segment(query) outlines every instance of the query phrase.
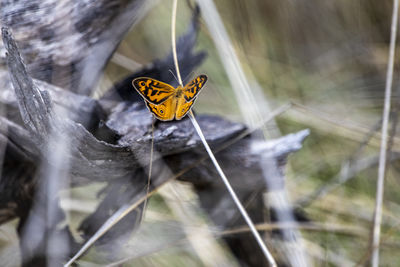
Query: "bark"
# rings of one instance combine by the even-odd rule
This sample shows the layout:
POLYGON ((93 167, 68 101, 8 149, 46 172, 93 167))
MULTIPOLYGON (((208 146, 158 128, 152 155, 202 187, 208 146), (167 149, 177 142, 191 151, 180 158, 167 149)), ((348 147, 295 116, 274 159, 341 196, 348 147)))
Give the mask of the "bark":
MULTIPOLYGON (((33 218, 39 218, 45 208, 34 202, 42 196, 39 186, 45 182, 42 166, 52 166, 60 173, 67 173, 72 187, 97 182, 107 182, 101 193, 103 197, 95 212, 89 215, 80 226, 85 240, 94 234, 105 220, 123 204, 139 200, 145 193, 152 135, 152 116, 146 108, 142 100, 131 86, 131 80, 136 77, 149 76, 173 84, 169 70, 174 68, 171 54, 148 65, 115 84, 102 99, 96 100, 87 96, 95 85, 107 61, 125 33, 138 18, 144 1, 97 1, 89 6, 74 1, 60 4, 56 1, 30 1, 31 5, 18 8, 12 1, 1 1, 2 23, 12 27, 2 27, 2 36, 6 53, 7 72, 0 72, 0 82, 3 92, 0 96, 0 103, 7 111, 0 119, 0 144, 4 151, 2 176, 0 182, 0 224, 19 217, 19 234, 23 236, 33 218), (54 165, 52 149, 57 146, 50 141, 55 137, 68 141, 68 147, 62 151, 63 159, 68 164, 54 165), (41 18, 36 10, 46 11, 56 7, 55 13, 50 12, 48 19, 41 18), (67 70, 68 75, 59 80, 52 78, 67 70), (101 64, 94 66, 90 63, 94 57, 101 64), (13 37, 12 32, 19 37, 17 42, 13 37), (87 80, 89 68, 92 77, 87 80), (30 13, 28 22, 24 15, 30 13), (29 28, 33 33, 26 34, 29 28)), ((193 184, 204 209, 217 226, 225 228, 244 224, 207 155, 189 119, 179 121, 154 123, 154 161, 151 190, 174 177, 193 184)), ((266 158, 278 163, 280 169, 284 168, 287 155, 301 148, 302 141, 308 134, 307 130, 266 142, 254 149, 254 141, 245 125, 229 121, 219 116, 197 115, 197 119, 207 139, 241 200, 245 203, 250 199, 254 199, 247 208, 251 217, 257 222, 263 221, 263 209, 262 192, 268 190, 261 167, 266 158)), ((65 218, 57 204, 57 215, 38 244, 21 241, 21 247, 24 265, 46 265, 53 256, 61 263, 81 245, 71 237, 68 228, 58 229, 54 227, 65 218), (70 248, 62 255, 47 255, 46 243, 56 230, 68 237, 70 248)), ((178 41, 179 58, 185 77, 204 60, 206 53, 193 51, 197 36, 199 12, 196 8, 187 31, 178 41)), ((250 235, 244 234, 227 240, 236 256, 249 264, 262 264, 264 260, 250 235), (241 245, 249 254, 242 255, 241 245)), ((137 220, 142 208, 141 204, 138 209, 123 220, 97 243, 110 245, 137 227, 137 220)), ((280 173, 275 177, 283 187, 284 173, 280 173)), ((49 222, 36 219, 34 224, 45 224, 49 222)), ((51 179, 61 179, 57 176, 51 179)))

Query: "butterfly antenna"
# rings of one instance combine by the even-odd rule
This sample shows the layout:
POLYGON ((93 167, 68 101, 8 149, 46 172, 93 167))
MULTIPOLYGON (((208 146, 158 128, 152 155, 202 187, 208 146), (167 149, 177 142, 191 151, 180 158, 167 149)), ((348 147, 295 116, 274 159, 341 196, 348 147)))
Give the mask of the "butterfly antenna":
POLYGON ((185 85, 185 82, 187 79, 189 77, 195 72, 194 71, 190 72, 184 79, 183 82, 185 85))
POLYGON ((177 77, 175 75, 172 70, 169 69, 169 72, 174 76, 175 80, 179 83, 179 81, 177 77))

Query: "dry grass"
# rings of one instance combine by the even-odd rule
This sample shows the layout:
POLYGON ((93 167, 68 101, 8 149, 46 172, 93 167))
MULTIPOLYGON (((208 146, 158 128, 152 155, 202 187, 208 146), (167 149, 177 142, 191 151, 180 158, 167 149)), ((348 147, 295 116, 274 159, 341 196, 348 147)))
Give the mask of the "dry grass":
MULTIPOLYGON (((196 112, 216 114, 257 127, 271 109, 293 102, 275 121, 265 125, 266 136, 282 135, 306 128, 311 129, 311 134, 300 151, 290 156, 286 172, 288 201, 298 205, 311 222, 297 225, 269 224, 256 225, 257 229, 265 231, 268 238, 273 239, 269 231, 283 228, 297 230, 303 238, 304 253, 314 266, 361 266, 371 261, 370 236, 373 223, 376 183, 378 170, 380 139, 387 134, 379 127, 382 115, 386 70, 389 55, 391 1, 261 1, 220 0, 215 1, 241 68, 241 75, 247 79, 244 85, 234 79, 240 77, 232 70, 225 70, 221 54, 214 42, 208 21, 202 21, 198 47, 208 52, 209 58, 196 72, 209 75, 208 85, 195 105, 196 112), (255 95, 246 99, 237 98, 245 87, 255 95), (248 111, 258 114, 249 118, 248 111)), ((213 226, 198 205, 191 189, 180 184, 177 199, 170 199, 171 191, 164 188, 162 195, 153 191, 141 229, 135 232, 116 259, 110 260, 100 248, 91 251, 78 262, 87 266, 111 262, 128 266, 211 266, 210 259, 236 264, 232 255, 220 238, 225 235, 248 231, 246 227, 223 232, 213 226), (206 245, 218 252, 211 256, 202 251, 206 245), (182 198, 187 193, 191 198, 182 198), (198 232, 205 233, 199 237, 198 232)), ((108 84, 118 80, 143 64, 164 56, 170 48, 170 29, 171 1, 160 1, 121 44, 116 55, 108 65, 103 81, 108 84)), ((382 208, 382 232, 379 262, 381 266, 397 266, 400 237, 400 210, 398 153, 400 149, 399 137, 394 128, 390 149, 394 152, 387 165, 382 208)), ((101 186, 93 185, 87 188, 72 190, 71 195, 63 198, 63 206, 68 212, 68 220, 75 226, 93 209, 98 200, 95 194, 101 186)), ((1 227, 1 250, 0 261, 12 266, 18 265, 17 239, 13 229, 15 221, 1 227)), ((190 17, 190 10, 184 1, 180 1, 177 23, 177 36, 182 32, 190 17)), ((394 60, 392 103, 397 107, 399 63, 394 60)), ((277 239, 268 242, 276 257, 279 244, 277 239)))

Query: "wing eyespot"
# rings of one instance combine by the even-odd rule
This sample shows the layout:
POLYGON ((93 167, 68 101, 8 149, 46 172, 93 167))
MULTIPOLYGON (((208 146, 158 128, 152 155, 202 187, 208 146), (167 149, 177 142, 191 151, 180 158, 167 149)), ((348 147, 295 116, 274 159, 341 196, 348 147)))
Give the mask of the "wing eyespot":
POLYGON ((144 86, 147 84, 143 81, 139 81, 138 85, 140 86, 144 86))

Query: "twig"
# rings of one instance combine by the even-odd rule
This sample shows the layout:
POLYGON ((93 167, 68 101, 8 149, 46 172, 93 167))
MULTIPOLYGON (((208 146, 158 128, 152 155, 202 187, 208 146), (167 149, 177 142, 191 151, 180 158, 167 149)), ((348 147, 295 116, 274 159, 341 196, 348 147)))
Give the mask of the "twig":
MULTIPOLYGON (((300 229, 305 231, 316 232, 324 232, 341 235, 345 235, 362 238, 367 235, 366 229, 355 226, 350 225, 330 224, 308 223, 262 223, 254 225, 260 231, 273 231, 287 229, 300 229)), ((126 263, 132 260, 138 259, 138 258, 151 255, 170 248, 174 246, 182 245, 186 243, 188 238, 181 238, 169 243, 160 245, 154 248, 149 251, 143 252, 139 254, 127 257, 106 265, 107 267, 118 266, 121 264, 126 263)), ((218 229, 211 229, 212 233, 213 233, 215 238, 218 238, 240 234, 249 232, 250 230, 247 226, 243 226, 221 231, 218 229)), ((199 227, 194 227, 194 229, 201 228, 199 227)))
MULTIPOLYGON (((367 231, 362 228, 354 226, 334 224, 307 223, 289 222, 283 222, 279 223, 261 223, 255 225, 257 230, 262 231, 270 231, 286 229, 297 229, 310 231, 323 232, 342 234, 360 237, 363 237, 367 235, 367 231)), ((241 227, 237 227, 233 229, 230 229, 217 233, 222 236, 244 233, 250 230, 246 225, 241 227)))
MULTIPOLYGON (((306 106, 296 102, 292 102, 293 108, 294 111, 298 111, 294 114, 289 114, 289 118, 294 117, 297 122, 303 122, 307 125, 311 125, 311 127, 316 127, 319 129, 336 135, 343 136, 346 138, 358 141, 363 142, 365 136, 371 134, 371 127, 359 123, 359 122, 346 119, 345 121, 336 118, 334 114, 323 112, 325 111, 308 106, 306 106), (310 117, 311 116, 303 117, 302 114, 308 114, 317 119, 321 120, 314 124, 310 117), (321 122, 326 124, 321 127, 321 122), (298 112, 302 113, 301 115, 298 112)), ((374 134, 369 142, 369 146, 379 147, 382 134, 379 130, 374 134)), ((393 144, 397 149, 399 148, 400 140, 398 137, 394 137, 393 144)))
MULTIPOLYGON (((230 184, 228 180, 216 159, 207 142, 199 125, 196 120, 192 111, 190 109, 189 113, 189 117, 201 140, 208 154, 221 178, 231 196, 239 210, 252 232, 256 240, 263 252, 266 258, 270 265, 274 267, 277 266, 275 261, 255 227, 251 219, 248 215, 230 184)), ((176 46, 176 39, 175 28, 176 20, 177 0, 174 0, 173 4, 172 17, 172 23, 171 21, 172 29, 171 28, 173 56, 174 62, 180 86, 184 87, 183 86, 180 74, 178 61, 177 57, 176 46)))
POLYGON ((342 165, 340 171, 332 179, 315 190, 311 193, 297 201, 297 205, 302 207, 308 206, 313 202, 318 199, 322 197, 346 182, 353 177, 362 170, 370 167, 374 164, 376 164, 374 157, 361 160, 357 159, 357 158, 365 148, 368 144, 371 139, 374 135, 379 129, 381 124, 381 120, 379 120, 372 128, 368 134, 363 139, 358 147, 348 158, 342 165))
MULTIPOLYGON (((395 225, 390 227, 383 235, 381 243, 383 243, 393 236, 399 229, 400 223, 398 223, 395 225)), ((366 266, 366 263, 369 259, 370 254, 372 249, 372 247, 369 247, 369 248, 365 254, 363 256, 358 262, 355 266, 366 266)))
MULTIPOLYGON (((150 195, 149 194, 151 179, 153 162, 154 146, 154 140, 155 122, 155 118, 152 118, 152 135, 151 139, 150 158, 148 173, 148 176, 146 190, 146 196, 150 195)), ((143 210, 142 212, 141 221, 143 221, 147 203, 148 202, 148 198, 146 197, 144 201, 143 210)))
POLYGON ((189 116, 195 128, 207 151, 209 156, 217 170, 219 174, 227 189, 239 210, 249 227, 256 240, 263 252, 266 258, 271 266, 277 266, 275 261, 256 229, 251 219, 248 215, 230 184, 227 178, 218 163, 202 132, 200 127, 197 122, 191 110, 189 116))
POLYGON ((374 217, 372 244, 372 260, 371 264, 373 267, 377 267, 379 263, 379 245, 382 216, 382 207, 384 187, 384 182, 386 162, 387 139, 389 115, 390 115, 390 105, 393 76, 393 72, 395 49, 397 27, 398 7, 398 0, 394 0, 394 4, 392 18, 391 35, 389 57, 386 80, 385 97, 382 127, 382 135, 380 153, 380 158, 378 172, 376 199, 374 217))

